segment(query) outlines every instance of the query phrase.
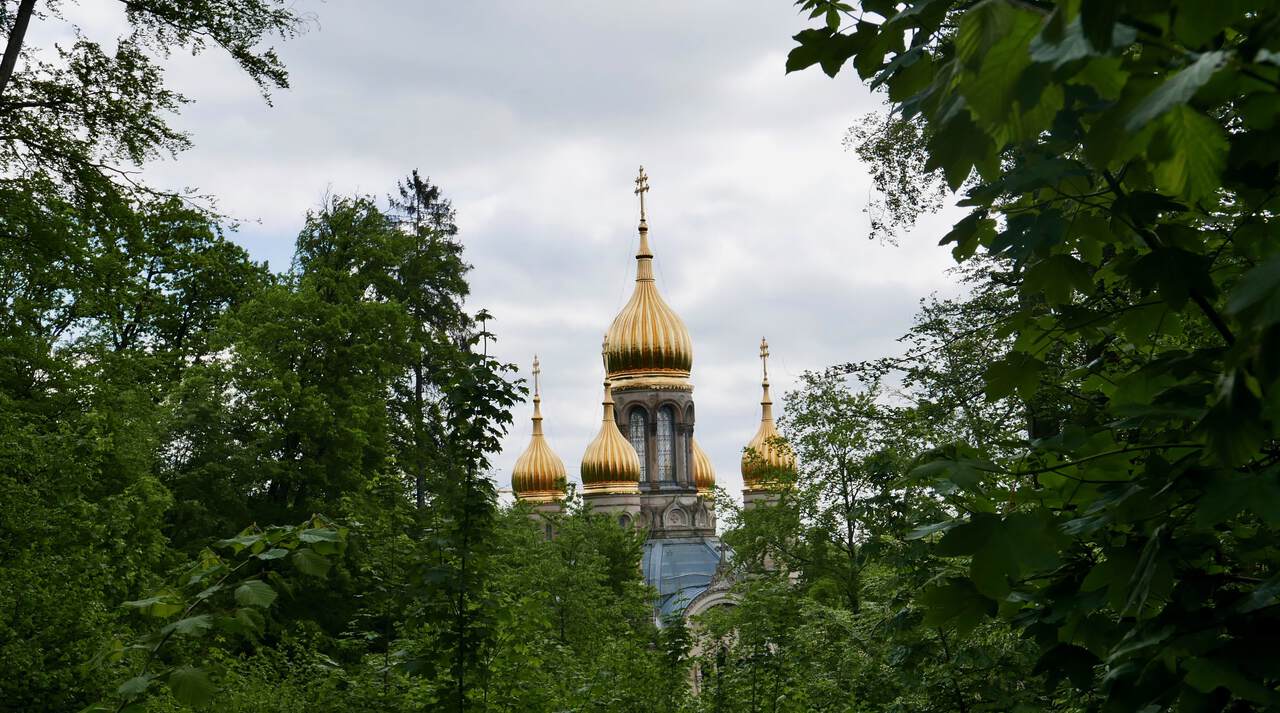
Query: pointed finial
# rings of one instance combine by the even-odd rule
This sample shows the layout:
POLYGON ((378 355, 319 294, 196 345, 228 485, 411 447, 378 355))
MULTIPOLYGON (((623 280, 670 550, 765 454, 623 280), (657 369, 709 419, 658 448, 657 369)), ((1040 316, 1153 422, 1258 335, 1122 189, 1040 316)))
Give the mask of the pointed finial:
POLYGON ((762 362, 763 381, 767 384, 768 380, 767 364, 767 360, 769 356, 769 349, 767 341, 763 336, 760 343, 760 355, 762 362))
POLYGON ((762 338, 760 345, 760 356, 762 363, 762 372, 763 376, 762 385, 762 421, 772 421, 772 403, 767 368, 767 362, 769 354, 769 350, 767 340, 762 338))
POLYGON ((541 403, 539 377, 541 372, 539 359, 536 354, 534 357, 532 373, 534 381, 534 391, 532 400, 533 404, 533 414, 532 418, 533 430, 533 435, 539 438, 542 434, 542 416, 540 406, 541 403))
POLYGON ((643 166, 641 164, 635 183, 636 187, 634 193, 639 196, 640 202, 640 221, 643 226, 646 220, 644 194, 649 190, 648 181, 648 177, 645 173, 643 166))
POLYGON ((611 383, 608 377, 607 350, 608 344, 608 337, 607 332, 602 342, 602 358, 605 368, 605 378, 603 383, 604 391, 604 397, 603 401, 604 411, 604 421, 610 421, 614 420, 614 403, 611 390, 611 383))

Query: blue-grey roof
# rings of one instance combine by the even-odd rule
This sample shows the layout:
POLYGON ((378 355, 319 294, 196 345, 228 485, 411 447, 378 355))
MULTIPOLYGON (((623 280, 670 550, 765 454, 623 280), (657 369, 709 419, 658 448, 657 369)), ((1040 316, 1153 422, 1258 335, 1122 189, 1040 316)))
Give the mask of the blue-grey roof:
MULTIPOLYGON (((642 568, 646 582, 658 590, 658 599, 655 605, 657 619, 661 622, 671 616, 681 614, 689 603, 708 588, 721 560, 721 543, 717 537, 699 537, 663 539, 653 539, 645 542, 642 563, 642 568)), ((726 546, 724 555, 727 560, 731 554, 726 546)))

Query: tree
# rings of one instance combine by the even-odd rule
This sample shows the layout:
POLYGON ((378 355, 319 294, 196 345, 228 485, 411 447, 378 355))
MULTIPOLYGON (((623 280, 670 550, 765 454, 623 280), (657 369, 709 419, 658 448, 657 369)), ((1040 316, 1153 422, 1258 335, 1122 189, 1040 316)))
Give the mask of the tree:
POLYGON ((26 31, 33 17, 43 20, 61 20, 58 4, 7 0, 0 4, 0 30, 8 37, 0 67, 0 172, 8 177, 41 174, 53 177, 66 189, 82 196, 121 192, 132 195, 144 188, 135 178, 136 169, 146 160, 187 148, 190 138, 168 125, 165 116, 189 100, 165 86, 163 72, 155 60, 177 49, 199 53, 212 44, 228 52, 265 94, 270 87, 287 88, 287 72, 273 49, 261 45, 275 35, 284 39, 300 33, 305 20, 282 0, 234 0, 216 3, 194 3, 177 0, 132 0, 122 3, 132 31, 111 49, 80 34, 70 47, 58 47, 51 53, 26 45, 26 31))
MULTIPOLYGON (((783 429, 797 454, 798 471, 774 505, 730 513, 726 540, 734 546, 740 606, 707 617, 701 632, 702 707, 707 710, 1009 710, 1022 703, 1043 710, 1066 710, 1028 685, 1037 683, 1027 645, 1003 622, 983 622, 980 617, 937 619, 928 611, 930 585, 962 571, 913 535, 916 523, 944 519, 950 510, 936 492, 906 477, 919 451, 947 438, 966 420, 934 407, 963 385, 962 373, 951 373, 953 359, 969 367, 984 360, 979 344, 968 345, 974 350, 967 361, 949 350, 920 350, 907 359, 837 367, 801 376, 801 388, 787 395, 783 429), (907 368, 906 387, 889 402, 877 382, 859 383, 854 373, 881 373, 887 362, 907 368)), ((905 341, 914 347, 937 338, 939 305, 930 303, 905 341)))
POLYGON ((895 113, 922 124, 930 170, 939 169, 970 211, 943 240, 962 264, 987 254, 1007 265, 1018 308, 991 331, 1013 339, 1012 351, 983 374, 988 397, 1015 395, 1033 404, 1044 390, 1060 391, 1075 404, 1046 428, 1026 428, 1012 452, 966 443, 953 444, 915 472, 960 515, 934 529, 939 554, 970 558, 967 575, 940 585, 977 592, 950 613, 964 617, 994 610, 1038 642, 1041 668, 1103 698, 1111 709, 1265 707, 1275 701, 1278 678, 1257 656, 1276 627, 1278 490, 1276 337, 1280 255, 1271 239, 1280 162, 1264 148, 1275 145, 1277 11, 1267 3, 1213 4, 1172 0, 1149 2, 863 2, 859 7, 826 0, 802 0, 801 6, 823 25, 800 32, 787 64, 791 72, 816 64, 833 77, 850 61, 861 76, 887 91, 895 113), (1048 367, 1065 358, 1067 374, 1048 367))

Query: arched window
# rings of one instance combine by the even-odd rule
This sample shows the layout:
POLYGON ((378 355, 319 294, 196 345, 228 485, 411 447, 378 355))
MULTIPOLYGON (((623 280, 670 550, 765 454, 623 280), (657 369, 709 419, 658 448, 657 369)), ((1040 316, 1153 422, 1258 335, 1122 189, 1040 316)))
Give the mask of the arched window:
POLYGON ((665 481, 673 480, 675 471, 674 464, 674 410, 669 406, 664 406, 658 411, 656 443, 659 479, 665 481))
POLYGON ((647 480, 647 451, 646 447, 647 435, 647 421, 645 411, 639 407, 630 411, 628 426, 628 439, 638 455, 641 467, 641 481, 647 480))

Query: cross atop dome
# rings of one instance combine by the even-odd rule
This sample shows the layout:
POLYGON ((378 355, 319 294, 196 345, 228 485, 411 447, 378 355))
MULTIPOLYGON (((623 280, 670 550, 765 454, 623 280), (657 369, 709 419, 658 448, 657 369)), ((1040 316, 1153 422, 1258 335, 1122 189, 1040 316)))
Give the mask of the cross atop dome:
POLYGON ((762 337, 760 344, 760 356, 762 363, 762 368, 763 379, 766 385, 768 381, 767 366, 767 362, 769 355, 769 347, 766 339, 762 337))
POLYGON ((634 182, 636 186, 634 193, 639 196, 640 202, 640 219, 643 224, 646 219, 644 198, 644 194, 649 191, 648 181, 648 177, 641 164, 638 175, 634 182))

